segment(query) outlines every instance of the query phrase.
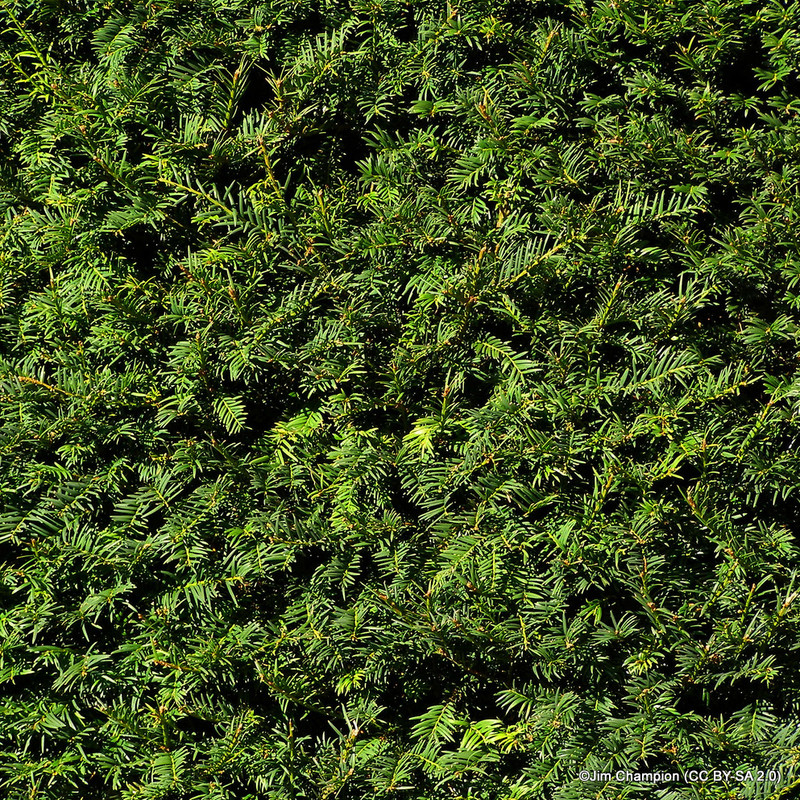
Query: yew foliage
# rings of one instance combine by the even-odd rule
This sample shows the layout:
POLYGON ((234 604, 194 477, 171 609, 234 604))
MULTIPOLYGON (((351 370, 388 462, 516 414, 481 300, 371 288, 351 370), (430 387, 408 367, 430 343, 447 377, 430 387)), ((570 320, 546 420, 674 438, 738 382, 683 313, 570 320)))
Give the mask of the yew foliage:
POLYGON ((407 0, 0 0, 0 795, 11 800, 260 800, 686 798, 790 798, 799 784, 798 427, 800 4, 794 0, 407 0), (724 784, 580 782, 579 771, 679 771, 695 768, 780 770, 779 779, 724 784))

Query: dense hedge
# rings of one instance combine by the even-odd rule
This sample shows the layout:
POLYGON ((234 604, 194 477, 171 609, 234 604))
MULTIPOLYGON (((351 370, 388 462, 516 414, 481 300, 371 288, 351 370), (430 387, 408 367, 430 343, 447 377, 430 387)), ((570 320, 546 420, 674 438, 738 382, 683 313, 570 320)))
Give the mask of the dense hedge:
POLYGON ((800 637, 797 592, 800 225, 800 4, 786 0, 467 0, 456 4, 427 0, 0 0, 0 409, 0 597, 0 795, 11 800, 345 799, 790 798, 800 785, 800 637), (580 771, 680 771, 692 769, 780 770, 763 781, 580 781, 580 771))

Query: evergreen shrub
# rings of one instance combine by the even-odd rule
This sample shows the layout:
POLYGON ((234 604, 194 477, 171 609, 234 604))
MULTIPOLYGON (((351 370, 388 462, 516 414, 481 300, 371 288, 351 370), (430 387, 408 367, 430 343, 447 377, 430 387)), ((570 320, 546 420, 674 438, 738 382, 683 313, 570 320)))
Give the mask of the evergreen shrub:
POLYGON ((798 494, 800 255, 800 2, 790 0, 0 0, 0 786, 7 800, 363 800, 367 799, 797 798, 800 733, 798 494), (753 770, 752 778, 638 782, 615 774, 694 770, 753 770))

